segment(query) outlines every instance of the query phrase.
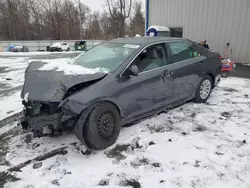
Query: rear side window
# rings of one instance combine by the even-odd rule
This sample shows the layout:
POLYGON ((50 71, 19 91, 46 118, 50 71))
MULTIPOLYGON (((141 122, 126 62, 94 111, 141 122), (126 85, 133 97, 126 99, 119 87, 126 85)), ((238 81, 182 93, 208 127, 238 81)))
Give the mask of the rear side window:
POLYGON ((169 44, 172 54, 172 61, 173 63, 182 61, 186 60, 199 56, 198 52, 192 46, 185 42, 181 41, 177 41, 175 42, 170 42, 169 44))
POLYGON ((63 45, 67 45, 67 43, 62 43, 63 45))

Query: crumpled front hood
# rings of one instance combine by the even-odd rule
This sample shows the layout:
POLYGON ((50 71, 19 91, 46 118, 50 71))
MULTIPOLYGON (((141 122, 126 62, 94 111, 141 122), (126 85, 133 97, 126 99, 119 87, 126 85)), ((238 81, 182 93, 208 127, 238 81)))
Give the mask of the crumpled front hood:
POLYGON ((94 74, 78 75, 65 75, 64 72, 54 71, 44 71, 36 70, 42 67, 46 63, 39 61, 35 62, 32 62, 27 68, 25 72, 25 82, 21 94, 22 99, 28 97, 28 100, 46 102, 57 102, 64 98, 65 95, 69 89, 76 85, 93 81, 98 80, 103 78, 108 74, 100 72, 94 74))

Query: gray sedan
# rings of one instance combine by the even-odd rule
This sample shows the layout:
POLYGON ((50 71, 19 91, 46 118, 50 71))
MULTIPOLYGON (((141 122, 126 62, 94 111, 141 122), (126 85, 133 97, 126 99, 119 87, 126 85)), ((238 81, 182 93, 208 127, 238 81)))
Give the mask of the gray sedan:
POLYGON ((113 145, 119 136, 121 126, 138 121, 158 113, 164 111, 192 100, 198 103, 203 103, 208 99, 213 88, 216 87, 220 80, 221 68, 221 62, 219 53, 212 52, 196 43, 186 39, 180 38, 152 37, 137 37, 135 38, 122 38, 101 43, 80 56, 74 62, 75 65, 91 70, 100 70, 96 72, 89 72, 85 74, 75 75, 66 74, 62 71, 44 71, 40 69, 45 64, 42 62, 32 62, 27 69, 25 73, 25 83, 23 87, 21 96, 23 100, 24 109, 24 114, 20 121, 24 129, 32 129, 34 137, 38 137, 46 135, 56 135, 69 128, 73 129, 78 139, 88 147, 92 149, 101 150, 113 145))

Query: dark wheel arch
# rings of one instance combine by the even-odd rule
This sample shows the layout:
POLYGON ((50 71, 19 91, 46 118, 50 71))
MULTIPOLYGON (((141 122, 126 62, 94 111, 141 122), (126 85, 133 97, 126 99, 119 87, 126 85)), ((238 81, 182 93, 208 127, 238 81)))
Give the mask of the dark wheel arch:
POLYGON ((215 82, 215 76, 211 73, 207 73, 207 75, 211 77, 212 83, 212 88, 214 88, 215 82))

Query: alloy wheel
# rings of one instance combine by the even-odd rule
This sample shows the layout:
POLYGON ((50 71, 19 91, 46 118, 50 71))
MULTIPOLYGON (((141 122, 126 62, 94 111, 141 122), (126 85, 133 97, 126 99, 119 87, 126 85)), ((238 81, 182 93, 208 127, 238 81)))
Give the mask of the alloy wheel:
POLYGON ((203 98, 203 100, 207 98, 208 98, 209 95, 211 90, 211 82, 207 79, 203 81, 200 87, 200 96, 202 100, 203 98))

